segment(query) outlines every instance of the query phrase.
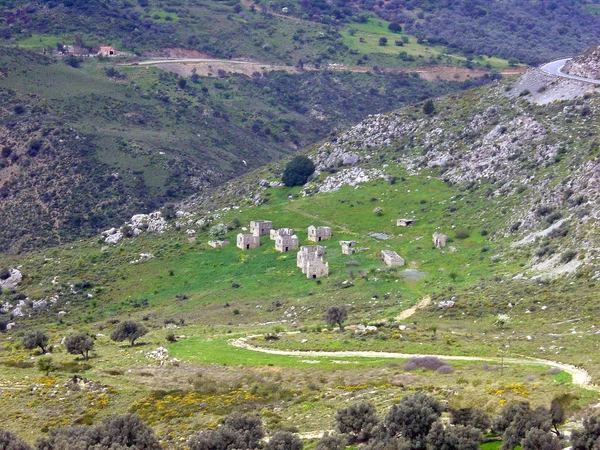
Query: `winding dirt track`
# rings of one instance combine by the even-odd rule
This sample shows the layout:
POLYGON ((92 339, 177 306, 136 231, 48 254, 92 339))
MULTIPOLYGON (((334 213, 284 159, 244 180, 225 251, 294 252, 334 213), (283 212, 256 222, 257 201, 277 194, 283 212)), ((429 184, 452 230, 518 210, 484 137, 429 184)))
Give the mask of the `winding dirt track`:
POLYGON ((441 355, 427 354, 413 354, 389 352, 363 351, 312 351, 280 350, 261 347, 256 346, 249 343, 248 339, 256 336, 249 337, 230 340, 229 344, 235 347, 252 351, 276 355, 302 357, 324 357, 345 358, 352 357, 375 358, 406 359, 416 357, 420 357, 431 356, 450 361, 474 361, 502 363, 517 365, 534 364, 544 365, 549 367, 556 368, 568 373, 572 376, 573 384, 582 388, 600 392, 600 387, 592 383, 591 377, 586 370, 572 365, 538 358, 528 357, 512 357, 508 358, 490 357, 464 356, 441 355))

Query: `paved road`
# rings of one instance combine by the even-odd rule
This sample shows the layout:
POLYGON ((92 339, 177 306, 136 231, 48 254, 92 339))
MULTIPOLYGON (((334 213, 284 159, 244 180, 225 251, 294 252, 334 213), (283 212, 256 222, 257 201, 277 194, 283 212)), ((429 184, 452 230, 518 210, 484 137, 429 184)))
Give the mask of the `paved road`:
POLYGON ((600 85, 600 80, 596 80, 563 73, 562 70, 565 65, 571 58, 567 58, 551 62, 544 65, 539 68, 544 72, 559 77, 571 79, 588 83, 593 84, 600 85))

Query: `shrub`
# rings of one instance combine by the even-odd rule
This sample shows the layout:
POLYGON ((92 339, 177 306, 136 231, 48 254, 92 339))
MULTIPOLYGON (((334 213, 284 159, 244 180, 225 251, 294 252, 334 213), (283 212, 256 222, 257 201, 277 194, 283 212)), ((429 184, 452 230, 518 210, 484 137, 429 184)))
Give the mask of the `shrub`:
POLYGON ((404 370, 414 370, 418 369, 437 370, 445 366, 450 367, 447 363, 440 359, 436 357, 425 356, 427 357, 414 357, 409 359, 404 365, 404 370))
POLYGON ((525 438, 521 442, 521 446, 522 450, 561 450, 563 447, 557 437, 545 431, 539 429, 533 428, 526 433, 525 438))
POLYGON ((40 439, 37 444, 37 449, 69 449, 73 450, 96 449, 133 449, 158 450, 162 448, 154 434, 153 430, 143 423, 138 415, 130 414, 116 416, 111 416, 104 419, 102 423, 96 426, 71 426, 50 430, 48 437, 40 439))
POLYGON ((600 442, 600 418, 597 416, 589 416, 583 419, 583 429, 573 431, 572 436, 572 450, 590 450, 595 447, 594 443, 600 442))
POLYGON ((435 105, 433 101, 434 100, 428 99, 423 105, 423 113, 427 115, 432 115, 435 111, 435 105))
POLYGON ((0 429, 0 450, 33 450, 28 444, 23 441, 16 435, 6 430, 0 429))
POLYGON ((451 418, 451 423, 455 425, 460 425, 473 427, 485 432, 491 427, 491 421, 489 416, 483 409, 475 407, 468 408, 452 409, 450 410, 451 418))
POLYGON ((228 230, 226 225, 222 223, 219 223, 219 224, 212 226, 209 231, 209 235, 214 238, 219 240, 223 240, 225 237, 228 230))
POLYGON ((396 436, 400 433, 411 444, 411 448, 423 448, 426 437, 428 435, 433 424, 438 421, 443 410, 443 406, 436 400, 421 392, 406 395, 398 404, 392 405, 383 422, 385 429, 385 434, 391 438, 396 436))
POLYGON ((445 428, 440 422, 436 422, 432 427, 427 437, 427 448, 433 450, 443 449, 444 450, 479 450, 479 445, 483 438, 481 431, 475 428, 458 425, 449 426, 445 428))
POLYGON ((573 260, 577 255, 577 252, 571 250, 564 252, 561 256, 561 262, 562 264, 566 264, 573 260))
POLYGON ((338 410, 336 416, 336 422, 337 430, 343 434, 349 435, 353 442, 363 442, 368 440, 372 436, 373 432, 379 421, 374 405, 368 402, 360 402, 338 410))
POLYGON ((345 450, 346 446, 346 440, 344 436, 338 435, 330 434, 326 432, 323 436, 321 440, 315 445, 315 450, 345 450))
POLYGON ((53 361, 52 357, 48 356, 43 356, 39 358, 38 358, 36 362, 36 365, 39 371, 45 373, 46 376, 48 376, 50 372, 55 371, 57 368, 53 361))
POLYGON ((470 234, 469 231, 462 229, 461 230, 457 230, 455 233, 455 238, 458 239, 464 239, 468 238, 470 234))
POLYGON ((289 187, 303 185, 307 182, 310 176, 314 173, 315 169, 314 163, 306 156, 300 155, 292 159, 286 166, 282 177, 282 181, 284 185, 289 187))
POLYGON ((454 370, 451 366, 447 365, 442 365, 444 366, 439 367, 436 372, 440 374, 450 374, 454 372, 454 370))
POLYGON ((266 445, 265 448, 267 450, 303 450, 303 445, 302 440, 296 435, 292 433, 285 431, 277 431, 273 436, 266 445))

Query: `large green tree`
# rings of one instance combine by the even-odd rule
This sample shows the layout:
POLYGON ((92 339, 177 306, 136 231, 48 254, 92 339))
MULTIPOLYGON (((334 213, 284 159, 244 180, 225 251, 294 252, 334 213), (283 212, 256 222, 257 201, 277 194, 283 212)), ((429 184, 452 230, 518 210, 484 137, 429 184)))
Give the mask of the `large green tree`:
POLYGON ((282 182, 289 187, 303 185, 307 182, 309 178, 315 171, 315 165, 308 157, 300 155, 295 157, 287 164, 282 177, 282 182))

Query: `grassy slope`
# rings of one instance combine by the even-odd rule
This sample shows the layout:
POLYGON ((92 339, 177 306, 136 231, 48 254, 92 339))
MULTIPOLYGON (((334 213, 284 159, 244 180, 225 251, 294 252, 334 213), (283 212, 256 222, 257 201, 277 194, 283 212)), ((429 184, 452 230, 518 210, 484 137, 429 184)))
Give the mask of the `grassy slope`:
MULTIPOLYGON (((20 168, 24 177, 9 176, 5 189, 11 193, 12 206, 6 211, 16 218, 14 224, 3 232, 3 247, 12 251, 50 242, 54 243, 118 223, 128 215, 157 208, 166 201, 181 198, 206 186, 212 186, 252 168, 278 159, 325 136, 334 128, 339 129, 361 120, 365 114, 386 111, 416 100, 461 88, 459 83, 430 83, 404 75, 314 72, 292 75, 274 72, 256 80, 240 75, 222 79, 200 78, 197 83, 190 81, 185 89, 179 88, 177 76, 153 69, 119 69, 128 76, 124 81, 108 78, 103 70, 113 62, 90 61, 78 69, 18 50, 7 50, 0 58, 3 77, 0 81, 0 88, 22 98, 19 104, 27 111, 21 116, 9 110, 6 122, 25 119, 38 123, 18 133, 7 129, 4 141, 23 157, 17 161, 3 157, 2 165, 20 168), (83 137, 88 163, 69 166, 94 172, 82 179, 101 179, 81 186, 78 192, 91 198, 83 203, 71 193, 61 192, 54 195, 52 201, 24 198, 25 188, 37 178, 28 175, 31 159, 26 154, 28 141, 36 136, 32 128, 40 129, 40 135, 49 136, 58 128, 83 137), (104 184, 114 172, 119 174, 119 183, 114 183, 105 205, 99 197, 94 204, 92 194, 96 186, 104 184), (29 238, 31 224, 36 221, 44 223, 35 239, 29 238), (33 200, 51 213, 31 215, 33 200), (125 203, 120 200, 126 197, 133 199, 125 203)), ((70 159, 73 151, 59 147, 78 144, 72 136, 67 139, 43 140, 62 156, 48 155, 56 163, 70 159)), ((46 161, 39 169, 43 174, 50 162, 46 161)))
MULTIPOLYGON (((585 276, 547 280, 515 278, 531 261, 536 244, 524 250, 511 250, 510 243, 523 236, 506 237, 504 232, 515 218, 506 213, 529 208, 539 200, 533 183, 526 192, 495 195, 496 179, 456 185, 441 181, 439 169, 410 173, 394 162, 410 154, 398 144, 372 150, 373 159, 364 166, 380 168, 389 163, 385 173, 398 177, 394 185, 380 179, 334 192, 302 197, 298 188, 269 188, 260 194, 267 202, 258 207, 240 193, 263 178, 276 180, 280 165, 273 165, 223 188, 223 198, 233 189, 239 209, 212 212, 214 223, 271 219, 279 226, 294 226, 303 242, 308 224, 331 224, 335 237, 327 243, 331 277, 317 281, 305 279, 295 267, 293 254, 279 255, 265 236, 261 248, 245 252, 231 245, 218 250, 207 247, 208 233, 194 222, 205 215, 180 219, 181 227, 161 235, 143 235, 114 247, 95 240, 16 257, 3 256, 1 266, 20 266, 27 277, 17 293, 4 293, 2 299, 16 302, 20 292, 36 300, 58 293, 59 305, 23 321, 24 327, 45 323, 54 344, 75 328, 106 335, 112 327, 103 320, 116 316, 143 319, 151 330, 145 345, 132 351, 100 337, 92 369, 75 368, 90 377, 119 388, 108 408, 87 416, 88 423, 136 401, 141 413, 169 442, 195 428, 205 428, 232 408, 245 410, 260 409, 271 430, 290 422, 301 424, 302 431, 329 428, 335 409, 348 399, 373 399, 381 412, 409 389, 424 389, 457 405, 479 404, 492 411, 511 399, 527 399, 545 405, 555 394, 568 393, 577 397, 572 408, 577 411, 596 398, 596 394, 575 389, 563 372, 553 377, 541 366, 510 367, 501 372, 482 368, 482 364, 454 364, 455 374, 407 373, 393 361, 346 359, 345 365, 331 361, 257 354, 227 346, 227 339, 250 334, 300 329, 300 335, 279 340, 274 345, 287 348, 389 350, 497 356, 502 351, 509 356, 524 354, 582 365, 598 380, 598 363, 595 347, 594 282, 585 276), (373 336, 320 332, 322 312, 331 304, 349 304, 349 323, 376 323, 380 330, 373 336), (164 342, 166 318, 191 324, 174 330, 181 340, 168 347, 182 362, 167 375, 149 364, 143 353, 164 342), (382 269, 378 251, 391 247, 407 259, 408 266, 428 274, 423 281, 402 281, 402 270, 382 269), (427 294, 433 296, 434 305, 403 322, 409 329, 402 333, 392 318, 427 294), (433 249, 430 239, 434 231, 448 232, 458 252, 433 249), (342 256, 336 241, 353 238, 369 250, 350 257, 342 256), (505 330, 493 326, 498 313, 508 311, 510 301, 512 321, 505 330), (415 216, 420 220, 411 228, 395 228, 395 220, 402 216, 415 216), (437 308, 437 301, 454 298, 458 305, 448 311, 437 308), (391 233, 392 239, 380 241, 367 236, 371 231, 391 233), (137 265, 129 262, 149 251, 155 258, 137 265), (256 377, 280 386, 262 391, 256 377), (194 241, 184 231, 190 227, 198 231, 194 241), (470 235, 456 240, 455 233, 464 228, 470 235), (153 412, 160 408, 165 413, 160 421, 153 412), (381 217, 373 214, 374 207, 384 208, 381 217), (195 376, 199 368, 205 373, 199 382, 195 376), (211 405, 206 411, 199 403, 211 405)), ((499 86, 437 101, 438 118, 423 118, 420 108, 407 108, 398 114, 425 127, 455 126, 488 109, 492 101, 499 105, 502 121, 528 111, 543 121, 552 119, 554 133, 561 133, 563 104, 537 109, 517 102, 497 102, 499 86)), ((30 381, 13 397, 3 399, 11 427, 21 422, 16 410, 28 402, 27 423, 32 423, 30 438, 46 423, 54 400, 29 394, 30 381)), ((530 168, 538 175, 564 176, 589 149, 589 142, 570 146, 566 156, 545 167, 530 168)), ((16 343, 19 331, 2 337, 3 361, 31 356, 16 343)), ((34 370, 9 367, 1 372, 4 379, 34 378, 34 370)), ((584 125, 576 116, 568 116, 573 131, 584 125)), ((73 405, 82 416, 87 407, 82 398, 73 405)), ((56 359, 71 361, 58 346, 56 359)), ((61 384, 69 374, 65 367, 58 373, 61 384)), ((54 409, 51 418, 61 417, 65 410, 54 409)), ((556 238, 553 245, 569 245, 556 238)), ((238 228, 227 235, 233 241, 238 228)))

